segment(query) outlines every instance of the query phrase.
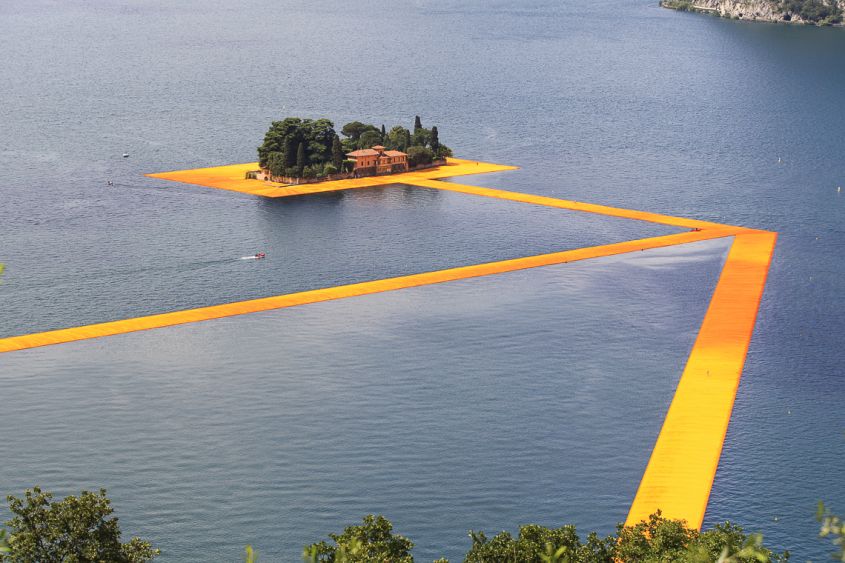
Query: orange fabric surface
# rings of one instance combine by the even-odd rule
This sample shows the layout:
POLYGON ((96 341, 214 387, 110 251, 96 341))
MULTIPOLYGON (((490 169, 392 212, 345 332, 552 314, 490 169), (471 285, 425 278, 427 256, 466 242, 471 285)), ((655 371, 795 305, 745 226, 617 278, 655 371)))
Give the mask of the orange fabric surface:
POLYGON ((312 303, 525 269, 729 236, 735 238, 707 312, 625 523, 635 524, 660 508, 666 517, 685 519, 692 528, 701 526, 719 459, 777 236, 774 233, 646 212, 440 181, 436 178, 509 170, 515 167, 449 158, 448 165, 416 172, 295 186, 243 179, 246 172, 258 168, 254 163, 160 173, 147 176, 267 197, 281 197, 398 183, 670 225, 694 230, 670 235, 476 265, 225 304, 0 339, 0 353, 24 349, 312 303))
MULTIPOLYGON (((725 227, 721 224, 654 213, 599 205, 510 191, 432 180, 420 180, 412 178, 406 182, 415 185, 462 193, 495 198, 591 213, 663 224, 686 228, 706 228, 725 227)), ((740 226, 736 230, 743 230, 740 226)))
POLYGON ((0 352, 5 352, 131 332, 262 311, 431 284, 580 260, 731 235, 730 230, 714 230, 708 231, 690 232, 528 257, 443 270, 283 295, 147 316, 0 339, 0 352))
POLYGON ((407 183, 409 179, 428 179, 513 170, 517 167, 453 158, 449 158, 446 165, 423 170, 389 175, 321 182, 311 184, 293 185, 245 179, 246 172, 259 169, 257 162, 222 166, 146 174, 149 177, 191 184, 266 197, 284 197, 375 186, 388 184, 407 183))
POLYGON ((688 361, 679 383, 626 521, 627 525, 637 524, 659 508, 667 518, 685 519, 691 527, 700 528, 703 520, 720 457, 744 363, 754 326, 776 240, 776 233, 758 232, 736 236, 688 361))

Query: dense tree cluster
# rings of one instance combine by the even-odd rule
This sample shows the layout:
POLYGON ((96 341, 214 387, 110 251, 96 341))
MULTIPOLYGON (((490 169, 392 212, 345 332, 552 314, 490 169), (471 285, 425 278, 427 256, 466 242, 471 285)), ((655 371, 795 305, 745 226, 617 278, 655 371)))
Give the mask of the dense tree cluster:
POLYGON ((782 10, 787 14, 785 19, 791 19, 791 14, 798 14, 803 20, 823 25, 838 23, 842 21, 842 11, 835 0, 782 0, 782 10))
MULTIPOLYGON (((615 534, 603 537, 591 532, 583 541, 572 525, 550 528, 532 524, 520 526, 517 537, 503 531, 489 539, 484 532, 470 531, 471 547, 464 557, 464 563, 714 563, 787 562, 790 552, 778 553, 764 547, 760 534, 747 534, 739 527, 726 522, 704 532, 688 527, 684 521, 664 518, 659 511, 645 521, 628 528, 619 523, 615 534)), ((0 528, 0 563, 147 563, 161 553, 148 542, 135 537, 126 543, 121 543, 121 532, 104 489, 96 493, 86 492, 54 502, 52 494, 36 487, 26 491, 23 498, 7 497, 12 518, 5 523, 9 530, 0 528)), ((413 563, 413 541, 394 532, 392 523, 382 516, 367 515, 360 525, 347 526, 341 534, 329 534, 330 541, 323 541, 304 547, 303 558, 306 563, 413 563)), ((819 501, 816 517, 821 526, 819 537, 831 539, 836 551, 832 555, 836 561, 845 561, 845 523, 819 501)), ((245 563, 256 563, 258 554, 247 545, 245 563)), ((433 563, 449 563, 445 558, 433 563)))
MULTIPOLYGON (((603 538, 592 532, 583 542, 574 526, 569 525, 554 529, 536 525, 522 525, 516 538, 506 531, 489 538, 482 532, 470 532, 471 548, 464 558, 464 563, 619 563, 623 562, 654 563, 672 562, 691 563, 711 563, 715 561, 727 563, 778 562, 789 560, 789 553, 778 554, 764 547, 760 535, 746 535, 739 527, 726 523, 704 532, 689 528, 681 521, 663 518, 658 511, 648 521, 632 527, 617 526, 617 534, 603 538)), ((303 556, 307 563, 367 563, 377 561, 412 563, 413 542, 401 535, 393 534, 391 523, 382 516, 366 516, 361 525, 347 527, 342 534, 330 534, 333 544, 323 541, 306 547, 303 556)), ((448 563, 444 558, 434 563, 448 563)))
POLYGON ((408 152, 410 167, 430 163, 435 159, 451 156, 452 152, 448 147, 440 143, 437 128, 425 129, 417 115, 413 132, 401 126, 395 126, 388 131, 383 124, 380 128, 375 125, 354 121, 343 126, 340 133, 343 137, 337 134, 331 121, 327 119, 316 120, 288 117, 280 121, 274 121, 265 135, 263 144, 258 147, 259 164, 262 169, 269 169, 272 176, 285 176, 301 178, 317 178, 349 169, 350 162, 343 159, 346 153, 379 145, 388 149, 408 152))
POLYGON ((8 541, 4 539, 5 533, 0 534, 0 562, 19 563, 101 562, 122 563, 140 563, 150 561, 159 554, 159 550, 152 548, 149 542, 134 537, 128 543, 121 543, 121 531, 116 517, 111 517, 113 511, 104 489, 96 493, 84 491, 78 496, 69 496, 59 501, 53 501, 53 495, 36 487, 25 492, 24 498, 7 497, 13 518, 6 522, 10 532, 8 541))

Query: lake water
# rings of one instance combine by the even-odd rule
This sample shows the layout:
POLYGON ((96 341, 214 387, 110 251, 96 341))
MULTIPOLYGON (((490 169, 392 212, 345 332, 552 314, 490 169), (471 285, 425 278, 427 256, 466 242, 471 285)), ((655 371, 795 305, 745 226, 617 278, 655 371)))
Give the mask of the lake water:
MULTIPOLYGON (((818 498, 845 512, 845 484, 838 478, 845 453, 842 357, 845 280, 845 163, 845 31, 734 22, 659 9, 652 0, 549 2, 418 1, 385 7, 383 3, 291 2, 13 0, 0 4, 0 227, 0 262, 7 264, 0 288, 0 336, 518 256, 669 232, 659 227, 415 188, 397 187, 279 202, 147 179, 142 173, 251 160, 269 121, 287 115, 410 125, 416 113, 462 156, 521 166, 517 172, 461 178, 462 182, 776 230, 779 240, 704 526, 736 520, 802 560, 826 558, 812 516, 818 498), (263 263, 235 260, 260 250, 269 254, 263 263)), ((108 487, 126 532, 150 538, 164 551, 161 561, 237 560, 242 544, 253 543, 270 560, 297 560, 300 547, 372 512, 382 512, 416 542, 419 560, 465 553, 468 528, 494 531, 533 521, 609 532, 625 516, 725 255, 723 241, 578 263, 0 356, 0 424, 8 453, 0 462, 0 494, 17 493, 36 483, 64 495, 85 487, 108 487)))

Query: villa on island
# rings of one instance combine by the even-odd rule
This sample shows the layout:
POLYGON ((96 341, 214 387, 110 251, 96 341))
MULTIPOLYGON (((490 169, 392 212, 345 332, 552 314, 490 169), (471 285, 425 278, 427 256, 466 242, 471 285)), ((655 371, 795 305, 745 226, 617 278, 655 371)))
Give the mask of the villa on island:
POLYGON ((429 130, 423 127, 419 116, 415 116, 413 130, 398 125, 390 129, 356 121, 345 124, 338 135, 331 120, 323 118, 314 120, 290 117, 272 123, 258 151, 258 169, 245 171, 245 178, 292 185, 324 181, 332 181, 378 175, 400 174, 415 170, 446 165, 453 152, 439 141, 439 133, 436 125, 429 130))
POLYGON ((354 161, 353 170, 354 176, 364 176, 399 173, 408 171, 408 154, 397 150, 386 150, 384 146, 376 145, 371 148, 356 150, 346 154, 347 158, 354 161))

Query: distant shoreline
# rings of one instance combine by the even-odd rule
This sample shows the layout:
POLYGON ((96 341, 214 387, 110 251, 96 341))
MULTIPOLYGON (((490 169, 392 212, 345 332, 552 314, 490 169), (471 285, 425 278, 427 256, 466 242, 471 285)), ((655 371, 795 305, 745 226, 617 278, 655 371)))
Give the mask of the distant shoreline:
MULTIPOLYGON (((800 14, 783 10, 779 2, 768 0, 750 0, 746 2, 727 2, 723 0, 660 0, 659 4, 662 8, 707 14, 723 18, 744 21, 775 23, 821 27, 843 27, 842 15, 823 18, 815 21, 802 18, 800 14)), ((840 12, 845 12, 843 0, 837 0, 837 6, 840 12)))

